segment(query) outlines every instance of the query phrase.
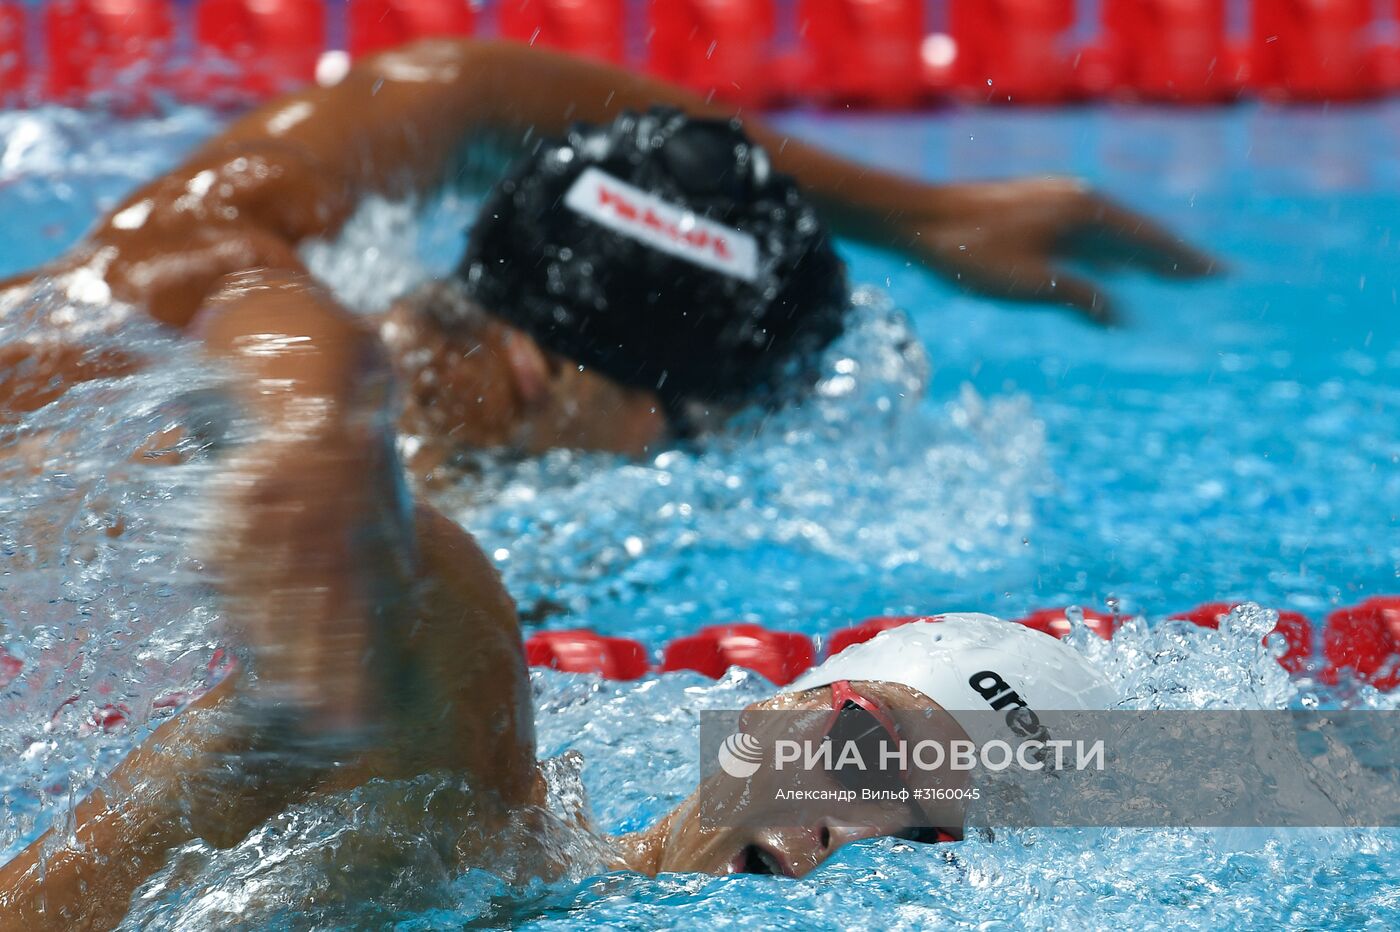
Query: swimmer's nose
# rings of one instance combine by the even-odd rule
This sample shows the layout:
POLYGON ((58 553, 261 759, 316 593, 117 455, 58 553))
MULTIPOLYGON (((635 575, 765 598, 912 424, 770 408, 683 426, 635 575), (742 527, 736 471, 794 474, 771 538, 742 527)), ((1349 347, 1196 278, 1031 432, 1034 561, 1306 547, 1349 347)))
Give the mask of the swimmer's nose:
POLYGON ((836 824, 826 818, 812 827, 769 829, 761 832, 744 851, 742 873, 772 873, 792 877, 802 877, 823 863, 842 846, 860 840, 894 834, 902 830, 903 826, 892 821, 889 825, 873 824, 852 826, 836 824))

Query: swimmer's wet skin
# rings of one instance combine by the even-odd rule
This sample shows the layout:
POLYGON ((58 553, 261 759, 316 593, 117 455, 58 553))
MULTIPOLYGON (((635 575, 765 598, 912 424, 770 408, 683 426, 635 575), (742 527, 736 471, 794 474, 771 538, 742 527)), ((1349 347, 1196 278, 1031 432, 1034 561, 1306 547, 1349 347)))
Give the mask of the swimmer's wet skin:
MULTIPOLYGON (((641 453, 669 429, 696 432, 717 412, 762 396, 837 332, 844 304, 844 274, 816 215, 839 231, 907 251, 971 284, 1002 294, 1067 301, 1102 318, 1100 295, 1051 271, 1049 260, 1062 245, 1106 238, 1165 272, 1200 273, 1209 263, 1151 226, 1065 181, 1034 181, 936 188, 857 167, 748 123, 756 148, 727 120, 693 123, 671 110, 627 114, 657 102, 715 119, 729 115, 678 90, 593 64, 515 46, 437 41, 369 58, 338 86, 304 91, 239 120, 179 169, 132 195, 70 256, 38 274, 57 284, 97 286, 202 340, 211 357, 240 375, 233 393, 257 440, 228 452, 215 502, 227 525, 203 560, 221 593, 230 638, 249 647, 251 667, 159 729, 74 814, 73 839, 47 834, 0 872, 0 927, 15 928, 107 927, 121 919, 131 892, 175 846, 197 836, 224 845, 304 796, 442 769, 467 776, 480 807, 478 853, 491 854, 492 827, 544 799, 518 625, 512 601, 470 535, 412 498, 395 451, 396 379, 409 383, 408 428, 457 446, 509 446, 529 452, 561 444, 641 453), (509 140, 527 156, 490 197, 457 282, 437 286, 391 312, 379 331, 342 307, 300 267, 296 244, 335 233, 364 195, 420 193, 443 181, 464 144, 485 137, 509 140), (557 284, 573 255, 605 244, 594 258, 622 264, 557 284), (562 197, 553 214, 537 210, 551 190, 562 197), (667 220, 677 210, 697 212, 705 222, 667 220), (565 133, 577 118, 610 125, 565 133), (415 378, 426 358, 432 379, 415 378)), ((832 826, 773 840, 693 830, 685 806, 648 832, 619 842, 617 864, 643 870, 807 872, 846 840, 910 827, 879 819, 854 834, 832 826)), ((76 333, 54 333, 52 343, 16 348, 0 382, 0 414, 10 419, 49 401, 74 381, 110 375, 135 361, 85 359, 76 333)), ((850 684, 872 703, 930 709, 924 678, 881 680, 874 671, 850 684)), ((831 690, 819 683, 772 705, 831 708, 831 690)))
MULTIPOLYGON (((510 43, 433 40, 366 58, 333 88, 311 88, 276 101, 236 121, 179 167, 130 195, 70 254, 37 273, 82 283, 89 297, 97 285, 175 328, 187 326, 224 276, 255 268, 304 271, 296 248, 305 240, 334 236, 366 195, 419 195, 451 181, 464 153, 479 145, 527 154, 544 138, 561 138, 577 120, 603 125, 623 112, 663 104, 703 117, 727 119, 734 114, 682 90, 606 66, 510 43)), ((1169 275, 1200 275, 1212 262, 1155 225, 1093 194, 1071 179, 1043 179, 933 186, 855 165, 746 120, 745 129, 766 151, 775 169, 795 178, 835 232, 898 250, 973 289, 1015 298, 1068 304, 1101 321, 1112 317, 1101 289, 1054 267, 1056 257, 1122 259, 1169 275)), ((7 350, 14 357, 0 376, 0 406, 25 411, 51 400, 64 384, 105 375, 128 360, 94 360, 85 355, 78 336, 54 334, 52 344, 7 350), (30 368, 17 365, 27 355, 36 361, 30 368)), ((529 398, 530 359, 515 367, 522 396, 529 398)), ((509 329, 482 337, 485 346, 517 338, 509 329)), ((487 398, 481 407, 511 408, 513 399, 487 398)), ((27 275, 0 284, 0 294, 33 279, 27 275)))

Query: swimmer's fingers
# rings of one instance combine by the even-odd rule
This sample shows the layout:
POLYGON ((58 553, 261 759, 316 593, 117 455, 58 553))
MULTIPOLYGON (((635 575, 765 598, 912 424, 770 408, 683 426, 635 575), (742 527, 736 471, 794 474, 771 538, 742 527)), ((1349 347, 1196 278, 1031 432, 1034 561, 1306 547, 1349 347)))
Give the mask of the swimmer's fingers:
POLYGON ((1096 323, 1107 326, 1118 322, 1116 312, 1106 293, 1092 281, 1066 273, 1054 267, 1039 255, 1025 254, 1014 256, 999 254, 977 258, 962 253, 956 263, 945 263, 955 280, 968 291, 1024 302, 1056 304, 1071 308, 1096 323))
POLYGON ((1127 263, 1170 276, 1196 277, 1216 269, 1215 260, 1181 241, 1166 229, 1110 201, 1074 178, 1049 177, 950 185, 936 190, 936 201, 902 220, 903 232, 910 237, 905 248, 920 255, 971 291, 1012 299, 1064 304, 1105 325, 1116 319, 1104 290, 1090 281, 1061 271, 1055 264, 1057 258, 1099 263, 1127 263))
POLYGON ((1089 280, 1066 274, 1056 269, 1047 267, 1045 271, 1045 292, 1050 300, 1073 309, 1097 324, 1110 327, 1118 322, 1117 313, 1106 293, 1089 280))
POLYGON ((1116 311, 1106 293, 1090 280, 1068 274, 1047 264, 1021 270, 1012 288, 1008 289, 1007 296, 1019 300, 1054 303, 1070 308, 1097 324, 1111 326, 1118 322, 1116 311))
POLYGON ((1162 276, 1181 278, 1197 278, 1217 272, 1220 266, 1215 259, 1192 246, 1164 227, 1103 197, 1087 193, 1079 210, 1080 218, 1061 238, 1061 251, 1068 256, 1093 261, 1110 262, 1146 268, 1162 276))

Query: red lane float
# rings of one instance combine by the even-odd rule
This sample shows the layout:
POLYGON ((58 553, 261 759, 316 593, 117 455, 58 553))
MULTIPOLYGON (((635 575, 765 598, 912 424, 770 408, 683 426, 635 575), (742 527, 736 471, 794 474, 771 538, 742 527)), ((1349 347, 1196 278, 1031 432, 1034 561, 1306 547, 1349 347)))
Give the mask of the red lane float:
POLYGON ((106 704, 94 710, 90 721, 93 728, 104 733, 109 733, 126 724, 131 716, 129 707, 121 703, 106 704))
POLYGON ((19 658, 15 657, 3 648, 0 648, 0 688, 6 686, 20 675, 24 667, 24 663, 19 658))
POLYGON ((1343 671, 1350 671, 1360 679, 1386 692, 1400 686, 1400 596, 1382 596, 1370 598, 1355 606, 1336 610, 1328 616, 1323 639, 1323 651, 1327 664, 1320 677, 1325 683, 1336 684, 1343 671))
POLYGON ((1382 50, 1371 40, 1372 0, 1257 0, 1252 5, 1251 29, 1252 55, 1251 81, 1255 88, 1267 96, 1296 100, 1353 100, 1371 96, 1379 90, 1377 67, 1382 50))
POLYGON ((641 643, 630 639, 606 637, 584 629, 538 632, 526 639, 525 650, 528 664, 567 672, 599 674, 608 680, 635 680, 646 674, 649 668, 646 649, 641 643))
POLYGON ((950 0, 949 13, 950 32, 957 48, 952 80, 959 95, 974 102, 1047 104, 1063 102, 1072 96, 1072 68, 1075 51, 1068 45, 1076 16, 1073 0, 950 0))
POLYGON ((1200 104, 1223 100, 1237 94, 1244 54, 1226 43, 1226 0, 1103 0, 1102 16, 1106 41, 1104 52, 1112 73, 1112 85, 1132 95, 1154 101, 1200 104))
POLYGON ((317 63, 325 47, 326 15, 323 0, 200 0, 196 8, 195 33, 199 46, 232 68, 232 74, 221 75, 199 68, 195 93, 202 97, 218 99, 232 95, 266 97, 313 80, 317 63))
MULTIPOLYGON (((1228 33, 1229 0, 1099 0, 1101 35, 1087 46, 1077 37, 1076 22, 1095 5, 1071 0, 947 0, 948 33, 929 34, 923 0, 647 0, 646 66, 657 75, 747 107, 795 97, 817 102, 887 107, 913 105, 931 91, 951 91, 970 101, 1042 104, 1120 94, 1153 100, 1197 104, 1232 98, 1240 87, 1287 100, 1353 100, 1400 88, 1400 46, 1392 39, 1400 3, 1375 0, 1254 0, 1248 34, 1241 46, 1228 33), (798 49, 775 49, 775 37, 792 34, 798 49)), ((200 103, 263 96, 312 79, 325 40, 328 17, 341 15, 347 6, 322 0, 195 0, 196 66, 167 81, 168 47, 187 6, 168 0, 55 0, 34 9, 43 24, 41 71, 31 83, 25 52, 25 3, 0 0, 0 95, 38 87, 51 99, 69 101, 110 89, 112 76, 140 67, 156 74, 130 78, 126 96, 169 87, 200 103), (211 75, 202 60, 216 56, 232 64, 232 74, 211 75)), ((630 64, 627 47, 629 0, 495 0, 501 35, 620 64, 630 64)), ((355 56, 426 36, 471 34, 475 27, 476 0, 348 0, 348 47, 355 56)))
MULTIPOLYGON (((100 706, 92 707, 87 719, 81 726, 80 732, 90 734, 97 731, 109 733, 126 724, 129 720, 131 713, 130 709, 125 703, 108 703, 100 706)), ((67 708, 77 705, 80 700, 80 696, 72 695, 59 704, 52 714, 51 721, 56 722, 67 708)))
POLYGON ((437 36, 471 35, 475 26, 472 8, 465 0, 350 0, 348 11, 348 51, 352 57, 358 57, 418 39, 437 36))
POLYGON ((624 13, 623 0, 504 0, 500 9, 500 27, 502 35, 532 45, 540 45, 565 51, 582 56, 620 64, 624 57, 624 13))
POLYGON ((120 81, 128 82, 127 90, 148 90, 162 81, 158 73, 167 59, 174 33, 174 24, 170 5, 164 0, 58 0, 45 5, 43 21, 47 67, 44 91, 48 99, 75 104, 96 91, 113 90, 120 81))
POLYGON ((777 92, 771 71, 771 46, 775 25, 773 0, 653 0, 649 5, 648 69, 658 77, 686 87, 706 97, 710 95, 742 105, 759 105, 770 101, 777 92))
POLYGON ((25 45, 25 7, 22 3, 0 1, 0 103, 21 89, 27 76, 28 60, 25 45))
POLYGON ((779 686, 787 685, 812 666, 815 660, 815 650, 810 639, 799 633, 769 631, 756 624, 732 624, 704 627, 697 634, 672 641, 665 650, 661 671, 691 670, 718 679, 730 666, 737 666, 757 672, 779 686))
MULTIPOLYGON (((880 107, 906 107, 918 103, 923 93, 924 3, 920 0, 800 0, 797 15, 797 31, 802 40, 808 72, 805 86, 830 102, 872 105, 880 107)), ((980 5, 987 0, 971 0, 980 5)))
MULTIPOLYGON (((691 670, 718 679, 732 665, 759 672, 778 685, 787 685, 814 663, 816 654, 810 639, 799 633, 769 631, 755 624, 709 626, 694 635, 678 638, 667 646, 659 671, 691 670)), ((1383 691, 1400 687, 1400 596, 1373 597, 1357 605, 1330 614, 1323 641, 1327 665, 1318 678, 1334 685, 1346 669, 1383 691)), ((597 673, 611 679, 637 679, 648 671, 646 649, 634 640, 604 637, 586 630, 535 633, 525 642, 529 664, 573 672, 597 673)), ((1304 672, 1313 653, 1313 627, 1306 617, 1299 612, 1281 611, 1273 632, 1283 636, 1288 648, 1278 661, 1292 674, 1304 672)), ((938 621, 937 616, 877 616, 831 634, 825 655, 830 656, 892 628, 918 621, 938 621)), ((1038 610, 1016 622, 1062 639, 1072 630, 1064 608, 1038 610)), ((1216 601, 1170 617, 1215 629, 1238 603, 1216 601)), ((1116 615, 1083 608, 1086 626, 1106 640, 1114 635, 1121 621, 1116 615)))
MULTIPOLYGON (((1288 646, 1286 652, 1279 659, 1280 664, 1291 673, 1301 673, 1313 651, 1313 632, 1311 624, 1305 616, 1298 612, 1282 610, 1278 612, 1279 620, 1271 633, 1281 634, 1288 646)), ((1201 605, 1190 611, 1169 616, 1175 620, 1186 620, 1202 627, 1217 629, 1226 616, 1237 607, 1238 603, 1216 602, 1201 605)))
MULTIPOLYGON (((1035 611, 1015 621, 1033 629, 1063 639, 1071 633, 1071 624, 1064 608, 1049 608, 1035 611)), ((1085 624, 1089 629, 1102 638, 1110 640, 1117 628, 1119 621, 1114 615, 1086 608, 1081 609, 1085 624)))

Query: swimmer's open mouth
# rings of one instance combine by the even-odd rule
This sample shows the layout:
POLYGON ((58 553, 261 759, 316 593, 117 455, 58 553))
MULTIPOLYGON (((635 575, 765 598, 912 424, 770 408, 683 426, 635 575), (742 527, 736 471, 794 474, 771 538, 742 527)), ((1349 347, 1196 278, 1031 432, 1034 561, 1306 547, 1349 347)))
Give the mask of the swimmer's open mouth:
POLYGON ((953 837, 961 837, 937 828, 923 827, 912 827, 893 835, 897 838, 921 844, 935 844, 953 837))
POLYGON ((792 876, 792 871, 785 866, 777 855, 758 845, 749 844, 739 853, 731 863, 731 873, 763 875, 792 876))

